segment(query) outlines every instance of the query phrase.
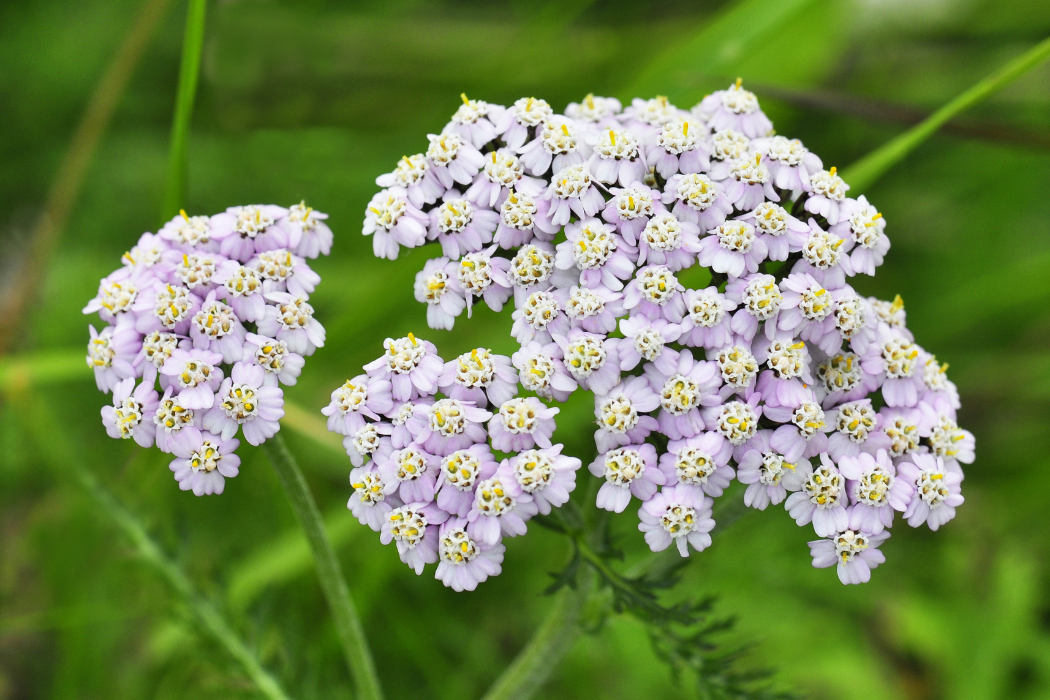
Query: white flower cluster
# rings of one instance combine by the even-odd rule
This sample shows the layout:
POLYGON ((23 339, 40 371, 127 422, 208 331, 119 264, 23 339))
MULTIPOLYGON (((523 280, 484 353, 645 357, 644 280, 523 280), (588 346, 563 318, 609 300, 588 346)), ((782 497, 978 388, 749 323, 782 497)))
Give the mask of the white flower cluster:
POLYGON ((837 566, 843 583, 867 581, 897 510, 914 526, 940 527, 962 502, 960 464, 974 460, 974 437, 956 425, 957 392, 934 357, 917 346, 904 323, 903 304, 862 297, 848 283, 849 277, 874 274, 889 248, 885 219, 864 197, 850 198, 846 182, 799 141, 776 135, 753 94, 737 83, 685 111, 663 99, 635 100, 624 110, 616 99, 589 96, 557 116, 544 100, 523 97, 508 108, 464 98, 464 103, 424 154, 407 157, 376 182, 384 188, 368 205, 363 233, 374 236, 375 255, 394 259, 400 250, 439 241, 444 257, 428 261, 416 279, 416 298, 427 305, 429 326, 445 329, 480 296, 496 312, 513 297, 513 335, 522 347, 512 358, 523 386, 546 400, 563 401, 578 387, 594 393, 599 457, 589 467, 604 482, 597 505, 620 513, 638 497, 640 528, 654 551, 675 544, 683 556, 710 545, 711 504, 735 478, 746 485, 745 503, 759 509, 782 502, 800 526, 812 524, 820 540, 811 543, 814 566, 837 566), (693 264, 709 268, 710 286, 690 290, 678 278, 693 264))
POLYGON ((308 301, 320 278, 303 259, 329 253, 333 237, 323 215, 302 203, 288 208, 272 205, 234 207, 213 216, 189 216, 183 211, 154 234, 146 232, 122 259, 122 267, 101 281, 97 296, 87 304, 83 313, 98 313, 105 325, 100 333, 91 325, 87 359, 100 391, 113 394, 113 405, 102 408, 102 420, 110 437, 135 440, 142 447, 156 446, 175 457, 170 466, 182 490, 192 490, 197 496, 223 493, 226 479, 239 474, 238 430, 255 446, 277 433, 284 403, 282 385, 294 385, 307 357, 324 344, 325 332, 308 301))
POLYGON ((434 344, 412 336, 384 341, 385 354, 364 367, 367 373, 353 378, 332 392, 330 405, 323 410, 330 430, 344 436, 343 445, 356 468, 349 475, 354 492, 347 505, 356 517, 381 535, 384 545, 395 540, 401 559, 419 574, 429 563, 437 563, 436 577, 456 591, 473 590, 479 583, 500 573, 505 549, 501 538, 525 534, 529 518, 565 504, 575 486, 580 460, 562 455, 562 445, 550 442, 559 408, 550 408, 534 397, 518 398, 518 373, 509 359, 479 347, 446 363, 438 356, 434 344), (509 454, 502 461, 493 451, 509 454))

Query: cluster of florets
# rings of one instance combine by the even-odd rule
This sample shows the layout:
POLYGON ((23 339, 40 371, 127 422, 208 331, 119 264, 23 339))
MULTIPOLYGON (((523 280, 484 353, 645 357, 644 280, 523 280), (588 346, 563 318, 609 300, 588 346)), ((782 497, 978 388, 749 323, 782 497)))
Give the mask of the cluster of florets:
POLYGON ((320 279, 304 260, 329 253, 333 236, 323 215, 302 203, 288 208, 272 205, 234 207, 213 216, 189 216, 183 211, 155 233, 145 233, 122 259, 122 267, 101 281, 98 294, 85 308, 83 313, 98 313, 105 325, 100 332, 91 326, 87 357, 100 391, 113 394, 113 404, 102 409, 102 420, 110 437, 133 440, 143 447, 155 446, 175 457, 170 466, 181 489, 200 495, 223 493, 225 480, 239 474, 238 431, 255 446, 277 433, 284 403, 281 385, 294 385, 307 357, 324 344, 325 332, 308 300, 320 279))
POLYGON ((457 591, 472 590, 482 581, 500 573, 504 552, 503 538, 525 534, 529 518, 565 504, 575 486, 580 460, 562 454, 562 445, 551 443, 558 408, 550 408, 534 397, 518 398, 518 373, 510 359, 480 347, 445 363, 431 343, 409 334, 406 338, 385 340, 385 354, 364 367, 365 374, 352 378, 334 391, 325 410, 329 430, 344 436, 343 444, 355 467, 349 477, 354 490, 347 507, 364 524, 379 532, 384 545, 395 540, 401 559, 420 575, 426 564, 437 563, 436 577, 457 591))
POLYGON ((867 581, 897 510, 912 525, 938 529, 962 502, 960 464, 974 460, 974 437, 956 425, 957 392, 934 357, 921 349, 905 326, 903 304, 862 297, 848 283, 856 275, 873 275, 890 247, 884 216, 863 197, 848 197, 849 185, 798 140, 775 135, 755 96, 736 83, 685 112, 662 98, 635 100, 624 110, 616 99, 589 96, 557 116, 543 99, 523 98, 507 108, 467 99, 440 135, 431 135, 427 153, 403 158, 394 171, 376 180, 384 188, 368 205, 364 228, 381 258, 437 240, 444 256, 427 262, 415 281, 416 298, 426 304, 430 327, 448 329, 479 297, 496 312, 513 298, 512 334, 522 347, 512 358, 522 386, 548 401, 565 401, 577 387, 594 393, 598 456, 589 470, 603 480, 597 505, 619 513, 638 499, 640 527, 652 549, 702 550, 711 543, 712 503, 735 478, 746 485, 745 503, 759 509, 782 503, 800 526, 813 526, 821 540, 811 543, 814 566, 837 565, 843 583, 867 581), (705 288, 688 289, 678 277, 710 277, 705 288))

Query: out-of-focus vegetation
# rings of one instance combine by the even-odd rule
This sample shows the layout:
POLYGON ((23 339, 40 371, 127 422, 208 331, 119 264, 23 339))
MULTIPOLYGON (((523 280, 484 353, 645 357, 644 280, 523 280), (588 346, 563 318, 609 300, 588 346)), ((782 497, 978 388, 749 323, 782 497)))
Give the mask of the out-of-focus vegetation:
MULTIPOLYGON (((332 257, 316 262, 324 281, 312 299, 329 337, 287 397, 314 412, 326 403, 329 391, 379 352, 381 339, 413 331, 435 341, 447 357, 479 344, 509 352, 509 316, 481 310, 450 333, 428 331, 409 285, 431 250, 415 250, 393 262, 375 260, 359 225, 376 177, 442 127, 463 93, 507 105, 521 95, 545 96, 557 109, 589 92, 619 96, 666 94, 684 107, 741 75, 784 135, 800 138, 829 165, 847 165, 1050 33, 1050 4, 1020 0, 880 0, 747 3, 775 14, 770 18, 732 11, 722 2, 359 2, 226 0, 210 5, 203 69, 190 145, 189 211, 202 214, 247 202, 307 203, 328 214, 337 238, 332 257)), ((938 533, 898 526, 883 549, 889 560, 865 587, 842 587, 832 572, 811 569, 805 542, 812 536, 778 508, 748 513, 688 565, 681 590, 719 596, 718 611, 738 618, 730 639, 755 644, 746 664, 776 668, 775 685, 821 698, 1050 698, 1050 488, 1050 69, 1042 66, 981 105, 890 172, 867 193, 885 215, 893 247, 876 278, 858 281, 859 290, 889 298, 900 292, 918 341, 949 363, 964 400, 960 419, 978 438, 978 461, 968 469, 959 517, 938 533)), ((161 579, 139 563, 125 539, 77 488, 70 465, 81 462, 122 500, 296 698, 347 697, 350 680, 303 541, 265 455, 243 447, 244 467, 221 497, 196 498, 177 489, 162 453, 107 439, 97 413, 104 402, 86 369, 62 372, 61 358, 83 347, 88 333, 80 309, 128 245, 158 224, 185 7, 173 2, 138 67, 88 171, 84 189, 31 307, 20 317, 10 359, 0 361, 0 698, 256 698, 256 691, 218 646, 202 635, 161 579), (33 383, 12 362, 41 357, 53 381, 33 383)), ((510 542, 503 574, 470 594, 454 594, 427 575, 418 578, 346 511, 348 459, 286 430, 326 517, 390 697, 477 698, 520 649, 552 602, 541 593, 569 555, 564 539, 540 527, 510 542)), ((0 5, 0 287, 12 284, 75 124, 140 6, 140 0, 43 1, 0 5)), ((545 690, 543 697, 692 697, 655 657, 641 624, 614 616, 596 634, 580 638, 545 690)), ((564 414, 559 436, 580 456, 590 452, 587 401, 575 401, 564 414)), ((630 563, 645 554, 633 512, 614 518, 630 563)))

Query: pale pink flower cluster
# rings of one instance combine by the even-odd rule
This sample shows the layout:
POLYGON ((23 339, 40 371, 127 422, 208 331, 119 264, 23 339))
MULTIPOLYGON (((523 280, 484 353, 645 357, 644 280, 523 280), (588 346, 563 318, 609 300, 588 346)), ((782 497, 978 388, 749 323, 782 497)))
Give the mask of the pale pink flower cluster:
POLYGON ((332 392, 330 404, 324 410, 331 431, 344 436, 343 444, 354 466, 349 478, 354 490, 347 507, 364 524, 381 533, 382 543, 395 542, 401 559, 420 575, 427 564, 437 564, 435 577, 456 591, 473 590, 479 583, 500 573, 505 549, 502 538, 525 534, 529 518, 565 504, 575 487, 580 460, 562 454, 562 444, 551 444, 558 410, 533 397, 518 397, 518 373, 509 358, 479 347, 445 363, 432 343, 412 336, 385 340, 383 355, 364 367, 365 373, 352 378, 332 392))
POLYGON ((155 446, 175 457, 170 466, 181 489, 200 495, 223 493, 226 479, 237 476, 241 459, 235 454, 239 430, 250 444, 258 445, 274 435, 284 414, 282 385, 295 384, 307 357, 324 344, 325 332, 308 300, 320 280, 305 259, 329 253, 334 235, 325 223, 327 216, 301 203, 288 208, 272 205, 237 206, 212 216, 189 216, 183 211, 155 233, 145 233, 121 259, 122 266, 101 281, 98 293, 83 311, 98 314, 104 324, 100 332, 91 325, 86 364, 93 369, 99 390, 113 395, 113 404, 102 409, 102 420, 110 437, 134 440, 143 447, 155 446))
POLYGON ((746 485, 744 502, 755 509, 782 504, 800 526, 812 525, 820 539, 811 544, 814 566, 836 565, 843 583, 867 582, 897 511, 911 526, 945 524, 961 503, 962 466, 974 459, 974 436, 957 425, 958 394, 935 358, 917 345, 904 323, 903 304, 862 297, 848 282, 858 274, 873 275, 890 247, 884 216, 862 196, 848 197, 849 185, 798 140, 775 135, 754 94, 737 82, 684 111, 663 98, 635 99, 626 109, 615 99, 589 96, 558 116, 544 100, 523 97, 508 108, 468 99, 424 154, 408 157, 376 182, 385 188, 370 203, 364 229, 382 258, 437 240, 443 255, 426 263, 414 286, 432 329, 451 329, 457 317, 480 297, 496 312, 513 300, 511 333, 522 348, 511 358, 522 387, 546 401, 565 401, 578 388, 594 393, 597 457, 588 468, 603 481, 596 505, 620 513, 638 499, 640 528, 653 549, 703 550, 710 542, 712 503, 735 479, 746 485), (681 279, 709 279, 688 289, 681 279))

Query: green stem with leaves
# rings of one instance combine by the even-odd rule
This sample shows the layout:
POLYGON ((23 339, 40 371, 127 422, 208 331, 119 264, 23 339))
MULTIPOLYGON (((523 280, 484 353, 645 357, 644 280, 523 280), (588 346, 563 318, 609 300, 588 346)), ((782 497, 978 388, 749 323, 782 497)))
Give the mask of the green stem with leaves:
POLYGON ((134 517, 118 503, 116 499, 100 485, 95 477, 81 465, 75 464, 75 473, 82 486, 103 512, 107 514, 135 546, 141 558, 164 577, 172 588, 177 592, 197 619, 200 625, 239 663, 242 669, 264 695, 271 700, 290 700, 277 682, 261 665, 253 653, 249 650, 216 609, 196 593, 192 584, 179 567, 167 558, 134 517))
POLYGON ((943 125, 962 112, 982 101, 1040 64, 1050 58, 1050 38, 1047 38, 1028 51, 999 69, 947 103, 922 122, 849 166, 842 174, 843 179, 849 184, 854 194, 866 190, 886 172, 934 134, 943 125))
POLYGON ((69 465, 76 480, 104 514, 118 527, 133 544, 141 559, 161 575, 178 595, 204 631, 208 634, 236 660, 244 672, 269 700, 290 700, 274 677, 264 669, 255 655, 238 636, 215 607, 200 596, 189 579, 177 565, 169 559, 151 538, 139 521, 102 486, 92 472, 79 462, 75 450, 56 423, 53 409, 45 404, 39 396, 29 396, 24 393, 15 393, 9 397, 13 402, 24 403, 24 408, 30 415, 34 441, 51 464, 69 465))
POLYGON ((271 461, 309 543, 314 559, 319 580, 333 617, 335 626, 354 680, 357 700, 382 700, 382 692, 369 646, 345 579, 325 530, 321 516, 303 475, 279 433, 262 444, 271 461))
POLYGON ((198 84, 204 36, 206 9, 206 0, 189 0, 177 92, 172 127, 167 173, 167 181, 162 212, 162 221, 166 221, 177 214, 184 205, 187 190, 188 168, 187 148, 189 132, 198 84))

